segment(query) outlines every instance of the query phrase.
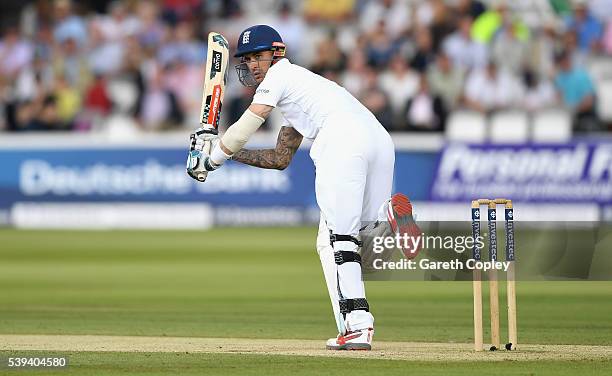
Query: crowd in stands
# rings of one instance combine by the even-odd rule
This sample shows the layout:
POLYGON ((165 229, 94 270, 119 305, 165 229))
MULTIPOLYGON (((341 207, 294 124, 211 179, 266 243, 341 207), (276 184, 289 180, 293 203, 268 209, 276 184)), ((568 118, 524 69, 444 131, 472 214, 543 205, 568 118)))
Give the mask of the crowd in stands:
MULTIPOLYGON (((609 125, 597 116, 597 80, 589 75, 587 64, 593 56, 612 56, 612 0, 304 0, 168 0, 146 1, 126 0, 87 2, 88 6, 68 0, 40 0, 29 2, 2 19, 0 42, 0 130, 13 132, 62 130, 97 131, 112 127, 128 127, 147 131, 194 128, 199 122, 207 34, 211 29, 225 34, 233 51, 239 32, 252 24, 266 23, 276 28, 284 38, 290 60, 341 84, 371 110, 386 128, 392 131, 443 131, 450 112, 464 108, 488 114, 498 110, 518 108, 528 112, 550 107, 564 107, 574 116, 574 128, 585 131, 604 131, 609 125)), ((224 125, 231 124, 251 102, 252 89, 239 85, 231 62, 223 114, 224 125)))

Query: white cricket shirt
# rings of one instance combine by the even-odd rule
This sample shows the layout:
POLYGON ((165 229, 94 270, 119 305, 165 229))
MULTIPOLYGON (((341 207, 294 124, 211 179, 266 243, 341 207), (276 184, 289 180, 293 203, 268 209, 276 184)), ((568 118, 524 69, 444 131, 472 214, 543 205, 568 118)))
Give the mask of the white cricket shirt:
POLYGON ((282 126, 291 126, 306 138, 314 139, 321 128, 325 125, 326 119, 333 115, 349 114, 353 117, 364 117, 375 120, 372 114, 363 105, 341 86, 300 66, 290 63, 288 59, 284 58, 269 68, 264 79, 258 87, 252 101, 253 104, 262 104, 278 108, 288 124, 282 126))

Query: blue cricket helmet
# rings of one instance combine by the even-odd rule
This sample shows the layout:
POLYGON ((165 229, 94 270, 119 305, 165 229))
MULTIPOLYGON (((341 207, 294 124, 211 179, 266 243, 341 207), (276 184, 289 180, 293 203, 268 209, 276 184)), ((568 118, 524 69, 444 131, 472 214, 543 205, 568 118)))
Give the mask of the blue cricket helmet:
POLYGON ((270 50, 277 51, 282 49, 282 55, 284 55, 284 48, 285 46, 279 33, 273 28, 267 25, 256 25, 246 29, 241 33, 237 43, 237 48, 234 57, 240 57, 248 53, 270 50))

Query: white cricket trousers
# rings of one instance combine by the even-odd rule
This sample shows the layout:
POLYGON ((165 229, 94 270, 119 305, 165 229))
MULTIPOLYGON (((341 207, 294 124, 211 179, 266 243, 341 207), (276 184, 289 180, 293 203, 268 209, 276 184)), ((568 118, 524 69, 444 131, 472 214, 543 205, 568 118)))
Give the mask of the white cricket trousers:
POLYGON ((335 241, 333 248, 330 243, 330 230, 335 234, 357 236, 361 227, 369 222, 386 219, 380 208, 391 196, 394 166, 394 147, 391 137, 374 116, 358 116, 348 114, 329 117, 311 147, 310 154, 316 169, 315 190, 321 216, 317 241, 317 247, 338 328, 342 333, 342 327, 349 331, 373 327, 373 315, 364 311, 354 311, 348 314, 344 322, 339 312, 339 289, 344 299, 366 298, 360 264, 353 262, 347 262, 341 265, 336 265, 333 251, 357 251, 357 245, 347 241, 335 241))

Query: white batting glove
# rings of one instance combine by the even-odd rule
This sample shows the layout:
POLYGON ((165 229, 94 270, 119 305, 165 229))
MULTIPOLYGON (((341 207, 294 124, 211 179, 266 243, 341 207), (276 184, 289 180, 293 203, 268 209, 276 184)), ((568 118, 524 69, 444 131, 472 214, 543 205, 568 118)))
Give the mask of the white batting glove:
POLYGON ((210 125, 205 125, 207 126, 200 127, 196 129, 193 133, 196 137, 198 139, 205 141, 212 141, 220 138, 219 137, 217 131, 217 130, 210 125))
POLYGON ((210 161, 210 154, 213 149, 219 142, 219 137, 217 134, 210 132, 215 128, 209 127, 200 127, 190 134, 190 148, 187 163, 187 172, 189 176, 201 182, 204 182, 207 176, 208 172, 212 171, 219 167, 210 161))
POLYGON ((203 152, 207 154, 219 143, 219 138, 216 134, 212 137, 206 137, 206 139, 200 137, 200 138, 196 137, 195 140, 194 150, 197 150, 203 152))

